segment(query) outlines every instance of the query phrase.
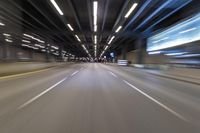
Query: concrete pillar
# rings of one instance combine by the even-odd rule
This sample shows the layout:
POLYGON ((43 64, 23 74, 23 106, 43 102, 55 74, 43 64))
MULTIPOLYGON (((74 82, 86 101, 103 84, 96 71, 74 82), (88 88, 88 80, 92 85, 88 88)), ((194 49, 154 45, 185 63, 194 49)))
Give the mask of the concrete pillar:
POLYGON ((122 49, 121 53, 122 55, 122 59, 125 60, 127 59, 127 49, 128 51, 127 47, 129 46, 125 45, 122 49))
POLYGON ((63 48, 64 49, 62 44, 60 45, 59 46, 59 61, 62 62, 64 58, 63 55, 62 50, 63 52, 63 48))
POLYGON ((146 39, 140 38, 136 41, 137 50, 137 54, 136 61, 137 64, 143 64, 144 62, 144 53, 145 49, 146 39))
POLYGON ((46 42, 45 45, 46 49, 45 53, 46 57, 46 62, 49 62, 50 60, 50 56, 49 58, 50 54, 49 56, 50 48, 50 43, 49 45, 48 40, 44 41, 46 42))

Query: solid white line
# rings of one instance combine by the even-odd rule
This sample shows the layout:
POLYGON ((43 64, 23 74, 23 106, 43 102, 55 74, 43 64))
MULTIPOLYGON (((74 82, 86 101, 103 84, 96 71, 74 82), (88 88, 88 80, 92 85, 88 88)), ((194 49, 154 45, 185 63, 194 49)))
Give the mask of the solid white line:
POLYGON ((18 111, 19 110, 25 107, 33 102, 48 92, 60 84, 68 78, 66 76, 65 78, 55 84, 44 91, 31 99, 25 103, 18 107, 18 111))
POLYGON ((113 72, 109 71, 108 71, 111 75, 117 78, 118 78, 117 75, 116 76, 113 72))
POLYGON ((139 89, 125 80, 123 80, 125 83, 137 91, 151 100, 156 103, 160 106, 162 107, 174 115, 183 120, 187 122, 189 122, 189 120, 188 120, 182 116, 178 113, 174 111, 165 105, 155 99, 149 95, 139 89))

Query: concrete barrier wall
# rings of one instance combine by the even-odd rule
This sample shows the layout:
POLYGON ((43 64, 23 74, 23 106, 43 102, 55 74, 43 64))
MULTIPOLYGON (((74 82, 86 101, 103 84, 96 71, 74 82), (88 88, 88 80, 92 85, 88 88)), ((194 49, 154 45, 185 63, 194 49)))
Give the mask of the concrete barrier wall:
POLYGON ((30 62, 17 62, 15 63, 0 63, 0 76, 3 76, 15 74, 27 72, 38 70, 45 69, 45 68, 49 68, 61 65, 66 64, 66 62, 64 63, 53 62, 51 63, 30 62))
MULTIPOLYGON (((5 54, 5 49, 3 48, 4 46, 2 42, 0 40, 0 61, 9 61, 7 62, 12 61, 36 61, 43 62, 47 61, 46 56, 46 54, 45 53, 41 53, 28 49, 24 49, 20 47, 9 45, 6 46, 6 51, 7 51, 5 54)), ((48 60, 51 61, 56 61, 56 59, 53 55, 49 55, 49 56, 48 60)))

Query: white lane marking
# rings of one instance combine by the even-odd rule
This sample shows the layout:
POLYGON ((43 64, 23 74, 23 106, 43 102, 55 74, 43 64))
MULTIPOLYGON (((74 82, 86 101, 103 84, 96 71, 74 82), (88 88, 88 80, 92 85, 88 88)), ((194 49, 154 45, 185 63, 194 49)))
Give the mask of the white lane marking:
POLYGON ((174 115, 183 120, 187 122, 189 122, 189 120, 188 120, 178 113, 168 107, 155 99, 141 90, 136 87, 125 80, 123 80, 127 85, 131 87, 137 91, 151 100, 156 103, 160 106, 162 107, 174 115))
POLYGON ((18 110, 22 109, 23 108, 36 100, 51 90, 60 84, 68 78, 66 76, 65 78, 55 84, 44 91, 31 99, 20 106, 19 105, 18 110))
POLYGON ((77 74, 79 72, 85 68, 81 67, 82 68, 78 70, 71 74, 71 76, 73 76, 77 74))
POLYGON ((78 70, 76 71, 75 72, 70 75, 73 76, 79 72, 78 70))
POLYGON ((118 76, 112 72, 110 71, 108 71, 111 75, 117 78, 118 78, 118 76))

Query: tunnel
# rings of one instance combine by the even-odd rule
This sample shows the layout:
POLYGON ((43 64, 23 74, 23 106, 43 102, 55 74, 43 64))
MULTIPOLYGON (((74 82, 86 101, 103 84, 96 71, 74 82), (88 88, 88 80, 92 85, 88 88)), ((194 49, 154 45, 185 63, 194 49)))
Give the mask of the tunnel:
POLYGON ((0 0, 0 133, 200 133, 200 7, 200 0, 0 0))

